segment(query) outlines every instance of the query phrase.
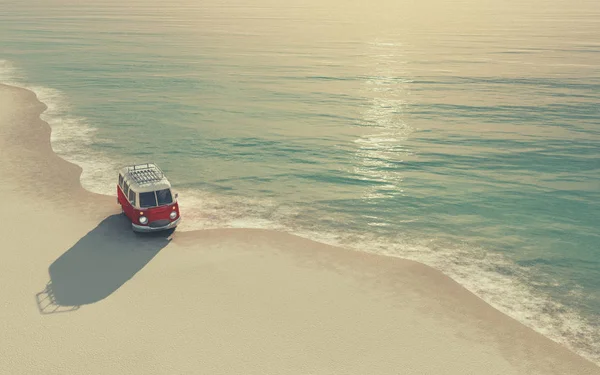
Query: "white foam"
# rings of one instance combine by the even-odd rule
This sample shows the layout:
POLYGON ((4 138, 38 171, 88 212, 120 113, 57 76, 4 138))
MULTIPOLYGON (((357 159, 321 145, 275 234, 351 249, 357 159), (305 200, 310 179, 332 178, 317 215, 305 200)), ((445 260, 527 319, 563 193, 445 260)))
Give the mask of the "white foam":
POLYGON ((292 209, 279 206, 267 199, 255 199, 240 197, 223 197, 217 194, 191 189, 178 190, 180 206, 185 213, 185 218, 177 230, 188 231, 203 229, 226 228, 258 228, 283 229, 282 225, 278 224, 280 218, 294 214, 292 209))
POLYGON ((97 129, 89 124, 85 118, 72 115, 69 104, 63 93, 57 90, 38 86, 26 87, 35 92, 40 100, 49 107, 40 117, 49 124, 52 130, 51 137, 51 144, 54 151, 64 159, 82 167, 81 183, 84 188, 95 193, 113 195, 114 178, 115 172, 118 168, 115 162, 103 153, 93 150, 94 139, 97 129))
POLYGON ((54 151, 64 159, 81 167, 83 171, 80 180, 83 187, 88 190, 96 193, 114 195, 114 177, 117 167, 114 161, 101 152, 93 150, 94 138, 97 129, 89 124, 86 118, 73 116, 67 97, 60 91, 52 88, 28 84, 23 73, 9 61, 0 59, 0 82, 11 85, 25 88, 35 93, 39 100, 48 107, 41 115, 41 119, 47 122, 51 128, 51 145, 54 151))
POLYGON ((10 61, 6 60, 0 59, 0 83, 9 85, 18 86, 17 82, 21 80, 21 73, 10 61))

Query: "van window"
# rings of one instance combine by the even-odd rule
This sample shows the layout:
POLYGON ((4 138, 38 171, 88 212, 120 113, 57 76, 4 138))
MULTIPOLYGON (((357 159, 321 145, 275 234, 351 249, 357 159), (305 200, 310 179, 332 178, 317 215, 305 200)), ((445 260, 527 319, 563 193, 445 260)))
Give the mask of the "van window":
POLYGON ((136 194, 134 190, 130 189, 129 192, 129 200, 134 207, 136 204, 136 194))
POLYGON ((126 197, 128 196, 129 191, 129 187, 126 181, 125 181, 123 185, 124 185, 123 187, 123 191, 126 197))
POLYGON ((157 206, 156 195, 155 197, 155 192, 145 192, 139 194, 140 203, 140 207, 144 208, 153 207, 157 206))
POLYGON ((123 177, 120 173, 119 176, 119 186, 121 186, 122 188, 123 184, 123 177))
POLYGON ((173 203, 172 195, 170 189, 164 189, 162 190, 156 191, 156 194, 159 206, 173 203))

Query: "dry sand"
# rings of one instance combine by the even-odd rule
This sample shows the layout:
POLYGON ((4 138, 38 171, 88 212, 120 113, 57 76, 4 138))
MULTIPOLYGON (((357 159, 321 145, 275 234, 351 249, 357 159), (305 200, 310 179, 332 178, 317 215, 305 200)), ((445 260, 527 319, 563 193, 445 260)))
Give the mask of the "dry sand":
POLYGON ((443 274, 419 263, 335 248, 287 234, 263 230, 228 229, 141 236, 131 233, 128 220, 120 214, 114 198, 86 192, 79 184, 80 168, 53 154, 50 144, 50 128, 38 117, 45 108, 31 91, 0 85, 0 194, 3 204, 0 232, 0 374, 427 374, 600 374, 600 368, 490 307, 443 274))

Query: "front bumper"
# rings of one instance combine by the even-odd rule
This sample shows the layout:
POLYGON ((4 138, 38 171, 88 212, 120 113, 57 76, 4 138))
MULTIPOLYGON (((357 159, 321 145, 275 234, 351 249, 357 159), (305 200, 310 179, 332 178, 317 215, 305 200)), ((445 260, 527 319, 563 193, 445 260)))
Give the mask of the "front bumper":
POLYGON ((138 232, 153 232, 166 230, 174 228, 178 225, 182 217, 178 217, 175 221, 171 222, 167 225, 160 227, 151 227, 147 225, 139 225, 132 223, 132 227, 133 231, 138 232))

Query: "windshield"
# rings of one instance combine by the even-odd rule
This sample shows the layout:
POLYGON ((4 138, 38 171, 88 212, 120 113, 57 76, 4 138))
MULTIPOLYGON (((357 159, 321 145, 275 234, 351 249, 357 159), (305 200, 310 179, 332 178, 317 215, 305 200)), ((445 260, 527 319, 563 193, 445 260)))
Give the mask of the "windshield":
POLYGON ((164 189, 154 192, 147 192, 139 194, 140 203, 140 207, 145 208, 160 206, 169 204, 173 203, 172 195, 170 189, 164 189))
POLYGON ((173 203, 173 201, 170 189, 164 189, 162 190, 156 191, 156 196, 158 200, 158 205, 164 205, 173 203))
POLYGON ((155 192, 145 192, 139 194, 140 206, 140 207, 144 208, 153 207, 157 206, 157 203, 156 199, 155 192))

